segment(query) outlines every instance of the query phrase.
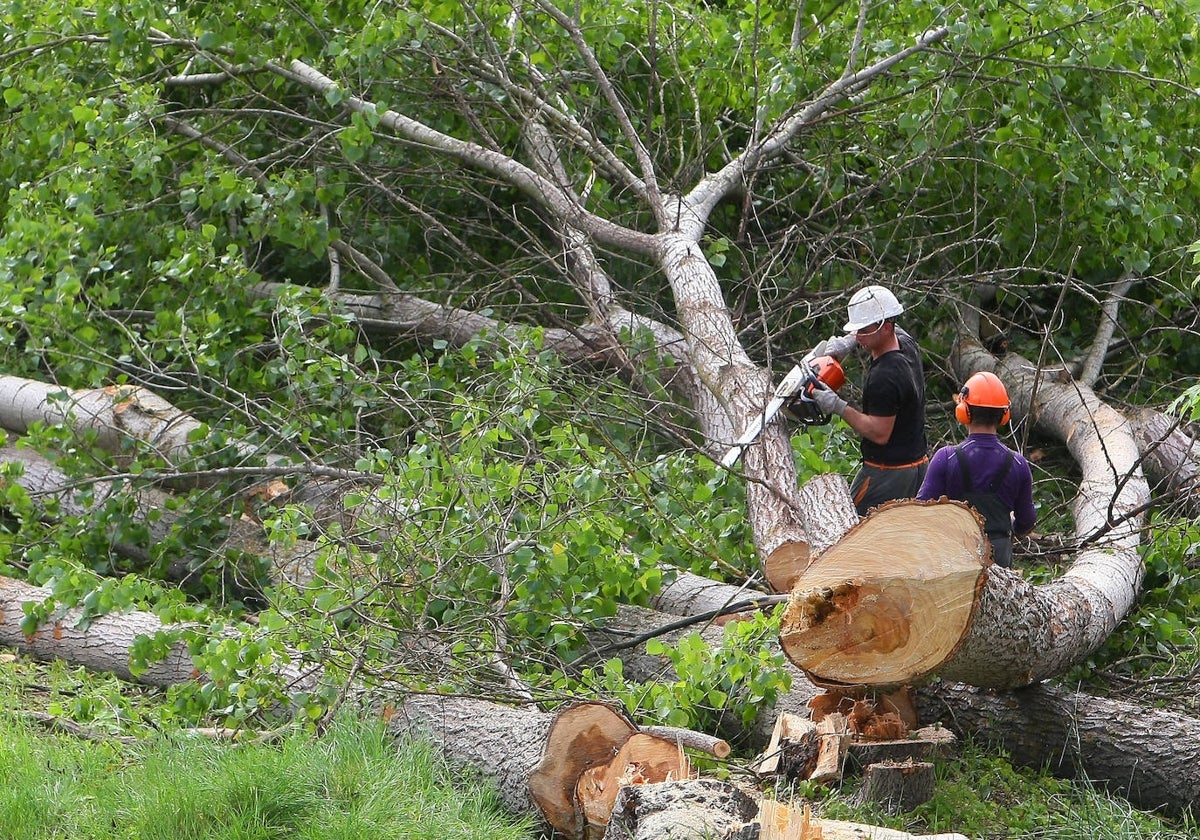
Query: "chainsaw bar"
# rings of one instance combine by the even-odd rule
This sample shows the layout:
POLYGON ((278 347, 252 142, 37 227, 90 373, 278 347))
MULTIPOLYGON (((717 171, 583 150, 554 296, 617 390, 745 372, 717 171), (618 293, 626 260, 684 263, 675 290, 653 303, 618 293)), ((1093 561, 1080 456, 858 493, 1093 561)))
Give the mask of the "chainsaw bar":
POLYGON ((739 438, 721 459, 722 466, 728 468, 737 462, 745 448, 754 443, 761 434, 763 430, 787 403, 801 393, 806 385, 816 380, 810 365, 802 364, 792 368, 775 389, 774 395, 765 408, 747 427, 739 438))

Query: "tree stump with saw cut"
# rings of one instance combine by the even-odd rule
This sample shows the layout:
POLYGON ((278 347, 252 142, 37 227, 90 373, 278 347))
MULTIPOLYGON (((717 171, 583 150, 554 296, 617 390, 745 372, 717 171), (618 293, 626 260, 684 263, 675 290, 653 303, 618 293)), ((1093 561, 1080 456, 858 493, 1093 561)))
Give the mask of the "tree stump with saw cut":
POLYGON ((864 770, 874 764, 907 761, 920 762, 951 755, 957 751, 958 739, 950 730, 940 726, 930 726, 916 729, 907 737, 899 739, 879 740, 852 739, 847 752, 849 763, 852 769, 864 770))
POLYGON ((935 782, 934 764, 927 762, 900 762, 879 762, 867 767, 856 800, 857 804, 875 803, 881 806, 889 815, 894 816, 911 811, 933 797, 935 782))
POLYGON ((781 622, 780 641, 785 655, 817 685, 824 687, 897 687, 922 683, 959 649, 969 630, 990 566, 990 547, 979 516, 965 504, 951 501, 921 502, 905 500, 879 507, 820 555, 798 577, 781 622))

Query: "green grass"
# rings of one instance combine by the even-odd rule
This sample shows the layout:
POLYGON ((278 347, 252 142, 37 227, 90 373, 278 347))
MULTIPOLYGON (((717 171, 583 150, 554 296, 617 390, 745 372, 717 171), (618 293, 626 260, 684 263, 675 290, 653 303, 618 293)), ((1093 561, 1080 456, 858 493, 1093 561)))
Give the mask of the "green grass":
POLYGON ((177 736, 148 739, 132 746, 43 733, 8 716, 0 725, 0 836, 8 840, 134 840, 435 840, 529 840, 534 831, 502 812, 492 796, 471 786, 450 787, 457 778, 424 744, 397 745, 379 725, 343 720, 320 740, 299 733, 276 745, 230 745, 177 736))
MULTIPOLYGON (((2 656, 0 664, 0 833, 2 840, 436 840, 534 840, 536 828, 502 811, 492 795, 444 764, 426 745, 395 742, 378 722, 341 718, 321 739, 298 732, 275 744, 228 744, 186 735, 163 693, 56 663, 48 665, 2 656), (89 740, 48 732, 23 714, 23 710, 50 712, 104 735, 138 735, 132 746, 113 739, 89 740)), ((1083 782, 1068 782, 1034 770, 1013 768, 1002 755, 975 743, 964 743, 957 756, 938 761, 935 797, 911 813, 896 817, 850 804, 858 779, 850 776, 841 790, 832 792, 806 782, 777 795, 806 794, 822 816, 890 827, 916 833, 958 832, 976 840, 1031 838, 1052 840, 1189 840, 1200 835, 1194 819, 1164 820, 1137 810, 1083 782)))
POLYGON ((1086 781, 1063 780, 1035 770, 1014 767, 1002 756, 971 741, 961 745, 957 756, 936 761, 937 781, 933 798, 912 812, 893 818, 873 807, 854 807, 847 803, 857 784, 851 781, 842 793, 828 797, 819 807, 823 816, 886 826, 918 834, 956 832, 977 840, 1150 840, 1193 840, 1199 835, 1194 820, 1186 817, 1170 821, 1135 809, 1123 800, 1109 796, 1086 781))

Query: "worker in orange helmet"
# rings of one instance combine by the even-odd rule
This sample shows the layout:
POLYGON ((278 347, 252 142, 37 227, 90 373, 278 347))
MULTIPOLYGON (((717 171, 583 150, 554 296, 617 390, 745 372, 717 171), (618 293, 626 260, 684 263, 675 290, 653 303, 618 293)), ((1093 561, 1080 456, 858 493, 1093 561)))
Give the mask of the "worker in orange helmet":
POLYGON ((930 500, 946 497, 967 502, 984 518, 994 563, 1004 567, 1012 567, 1012 535, 1022 536, 1032 531, 1037 518, 1032 495, 1032 475, 1028 461, 1019 453, 1003 444, 998 437, 998 427, 1010 419, 1010 403, 1004 383, 993 373, 984 371, 973 374, 956 395, 956 418, 968 428, 970 434, 963 443, 941 447, 935 452, 917 495, 917 499, 930 500))

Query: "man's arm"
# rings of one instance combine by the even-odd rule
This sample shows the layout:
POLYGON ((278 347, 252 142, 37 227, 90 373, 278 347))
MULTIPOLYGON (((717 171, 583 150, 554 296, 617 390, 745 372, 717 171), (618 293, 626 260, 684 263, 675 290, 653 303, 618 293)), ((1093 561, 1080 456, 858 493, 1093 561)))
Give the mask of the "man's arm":
POLYGON ((854 431, 864 438, 878 445, 885 445, 890 439, 897 419, 897 415, 883 416, 865 414, 857 409, 847 406, 841 415, 854 431))
POLYGON ((1032 474, 1027 462, 1023 462, 1024 469, 1021 477, 1021 481, 1014 512, 1013 531, 1016 536, 1024 536, 1032 531, 1036 522, 1036 509, 1034 505, 1032 493, 1032 474))

